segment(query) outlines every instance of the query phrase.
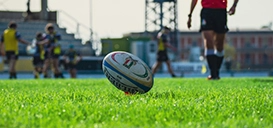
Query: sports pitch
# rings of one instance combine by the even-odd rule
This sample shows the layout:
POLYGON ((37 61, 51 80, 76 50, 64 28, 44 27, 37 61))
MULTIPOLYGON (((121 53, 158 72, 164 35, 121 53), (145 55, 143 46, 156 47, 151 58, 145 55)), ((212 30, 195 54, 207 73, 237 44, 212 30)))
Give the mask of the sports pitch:
POLYGON ((51 127, 96 128, 132 128, 143 128, 164 128, 169 127, 173 128, 190 127, 194 128, 201 127, 264 127, 273 127, 273 78, 266 77, 260 78, 224 78, 219 81, 208 81, 203 78, 155 78, 154 87, 146 94, 127 96, 122 92, 116 89, 106 78, 102 79, 70 79, 56 80, 52 79, 46 80, 0 80, 0 127, 10 128, 11 127, 51 127))

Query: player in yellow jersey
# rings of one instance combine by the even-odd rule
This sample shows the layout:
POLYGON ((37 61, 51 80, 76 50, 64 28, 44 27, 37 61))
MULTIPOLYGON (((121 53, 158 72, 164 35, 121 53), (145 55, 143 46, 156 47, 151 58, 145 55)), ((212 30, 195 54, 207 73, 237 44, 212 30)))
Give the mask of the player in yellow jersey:
POLYGON ((176 77, 176 76, 173 71, 171 67, 171 64, 167 54, 167 48, 171 48, 172 50, 176 51, 176 48, 172 46, 169 42, 168 35, 170 32, 170 28, 166 27, 164 27, 161 32, 159 32, 157 37, 158 41, 158 48, 157 55, 157 59, 156 63, 152 66, 152 74, 154 75, 159 67, 162 65, 162 62, 166 62, 168 70, 168 71, 171 75, 172 77, 176 77))
POLYGON ((39 78, 41 73, 43 72, 43 68, 45 56, 44 54, 45 54, 44 46, 46 45, 44 41, 44 44, 38 43, 41 41, 45 40, 46 36, 46 35, 40 32, 38 32, 36 33, 36 37, 33 41, 32 45, 35 49, 35 51, 33 55, 33 59, 34 73, 33 71, 34 75, 34 78, 37 79, 39 78))
POLYGON ((19 50, 18 46, 18 42, 25 44, 30 45, 31 43, 21 38, 21 34, 15 29, 17 29, 17 25, 15 22, 11 21, 9 24, 7 29, 5 29, 2 35, 1 40, 0 47, 1 53, 3 56, 6 55, 7 60, 9 64, 9 74, 10 74, 9 78, 12 79, 17 79, 16 69, 15 68, 16 62, 18 58, 19 50))
POLYGON ((41 42, 47 42, 45 48, 45 58, 43 71, 44 73, 44 77, 47 78, 49 77, 47 71, 49 66, 53 65, 54 73, 54 77, 57 78, 64 78, 64 77, 60 69, 59 68, 59 59, 61 52, 61 47, 59 41, 60 39, 61 41, 61 35, 57 33, 54 29, 54 25, 50 23, 48 23, 45 27, 46 34, 46 39, 41 42))

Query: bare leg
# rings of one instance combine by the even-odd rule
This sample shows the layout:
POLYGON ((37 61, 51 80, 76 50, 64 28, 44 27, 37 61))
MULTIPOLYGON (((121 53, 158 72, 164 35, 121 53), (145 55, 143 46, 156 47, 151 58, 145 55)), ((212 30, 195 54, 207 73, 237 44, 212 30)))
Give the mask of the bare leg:
POLYGON ((69 69, 70 78, 73 78, 73 74, 72 69, 69 69))
POLYGON ((71 78, 76 78, 76 75, 77 71, 74 67, 74 70, 73 68, 71 72, 72 76, 71 78))
POLYGON ((202 31, 202 35, 204 43, 204 44, 205 49, 209 50, 207 49, 212 49, 213 50, 214 49, 215 39, 216 33, 214 31, 210 30, 205 30, 207 31, 202 31))
POLYGON ((33 73, 34 74, 34 78, 37 79, 39 78, 39 67, 35 66, 33 73))
POLYGON ((60 73, 59 66, 59 59, 55 59, 54 57, 53 61, 53 65, 54 71, 55 74, 59 74, 60 73))
POLYGON ((50 59, 46 59, 44 62, 43 69, 44 78, 48 78, 48 73, 47 73, 49 65, 50 65, 50 59))
POLYGON ((162 62, 158 62, 158 60, 152 67, 152 74, 154 75, 157 71, 157 70, 162 64, 162 62))
POLYGON ((54 74, 55 78, 60 78, 58 77, 63 78, 64 78, 64 77, 59 68, 59 59, 58 58, 54 58, 53 61, 54 74))
POLYGON ((215 40, 216 44, 215 45, 216 49, 215 54, 217 57, 216 56, 217 60, 217 77, 220 78, 219 76, 220 76, 219 74, 221 66, 223 61, 224 55, 224 47, 225 33, 221 34, 216 34, 216 42, 215 40))
POLYGON ((16 60, 14 59, 10 59, 9 64, 9 68, 10 66, 9 72, 15 73, 17 71, 15 70, 16 60))
POLYGON ((171 67, 171 64, 169 60, 167 61, 166 62, 168 70, 168 72, 173 76, 171 77, 175 77, 175 75, 171 67))
POLYGON ((10 79, 15 78, 16 79, 17 78, 16 73, 16 68, 15 70, 16 63, 16 59, 10 59, 9 62, 9 67, 10 79))
POLYGON ((214 52, 215 46, 216 42, 215 44, 216 33, 214 31, 210 30, 205 30, 207 31, 202 31, 202 35, 204 42, 205 55, 207 60, 210 71, 210 76, 208 77, 209 79, 213 78, 213 79, 217 77, 217 59, 214 52))
POLYGON ((223 34, 216 34, 216 39, 215 43, 216 41, 215 45, 216 49, 218 52, 222 52, 224 49, 224 43, 225 37, 225 33, 223 34))

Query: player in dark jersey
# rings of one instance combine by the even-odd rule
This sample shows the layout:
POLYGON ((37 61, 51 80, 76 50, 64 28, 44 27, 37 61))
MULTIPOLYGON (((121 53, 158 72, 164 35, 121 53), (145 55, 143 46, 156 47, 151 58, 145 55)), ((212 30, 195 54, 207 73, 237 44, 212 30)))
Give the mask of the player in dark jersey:
MULTIPOLYGON (((206 57, 210 71, 210 75, 208 77, 209 80, 218 80, 220 79, 219 72, 220 69, 223 61, 224 51, 223 52, 224 46, 224 42, 226 34, 229 30, 227 26, 227 14, 231 15, 235 14, 236 7, 239 0, 234 0, 234 2, 231 8, 227 12, 227 0, 201 0, 202 7, 201 14, 201 24, 200 31, 202 35, 204 43, 205 49, 205 53, 204 53, 206 57)), ((188 16, 188 20, 187 24, 188 28, 191 28, 191 17, 198 0, 192 0, 191 5, 190 12, 188 16)))
POLYGON ((12 79, 17 79, 16 69, 15 68, 17 59, 18 59, 19 50, 18 47, 18 42, 20 42, 24 44, 30 45, 31 43, 23 39, 22 40, 21 34, 16 30, 17 28, 17 24, 13 21, 9 23, 8 28, 4 30, 3 34, 1 37, 0 49, 1 53, 3 56, 6 55, 7 60, 9 64, 9 74, 10 74, 9 78, 12 79))
POLYGON ((65 52, 64 56, 64 60, 68 67, 68 68, 70 75, 71 78, 76 78, 77 72, 77 71, 76 67, 78 63, 82 58, 82 56, 74 49, 74 45, 71 44, 69 47, 69 49, 65 52))
POLYGON ((157 58, 156 62, 152 67, 152 74, 154 75, 159 67, 162 65, 162 62, 166 62, 168 70, 168 71, 171 75, 172 77, 176 77, 176 76, 173 71, 171 67, 171 64, 167 54, 167 48, 170 48, 175 51, 176 49, 176 48, 172 46, 169 42, 169 38, 168 35, 170 31, 170 28, 166 27, 165 27, 161 30, 162 31, 158 33, 157 38, 158 43, 157 58))
POLYGON ((59 68, 59 59, 61 52, 61 47, 58 41, 61 40, 61 35, 57 33, 54 29, 54 25, 50 23, 48 23, 45 28, 46 34, 46 39, 42 41, 45 42, 47 42, 45 46, 45 60, 43 69, 45 79, 46 78, 50 77, 49 76, 47 72, 49 67, 52 65, 54 70, 54 77, 57 78, 64 78, 63 74, 62 73, 59 68))
POLYGON ((39 43, 44 40, 45 40, 46 36, 47 35, 40 33, 42 32, 38 32, 36 35, 36 37, 32 44, 35 49, 35 54, 34 52, 33 57, 34 73, 33 71, 34 75, 34 78, 37 79, 39 78, 41 73, 43 72, 43 68, 45 56, 45 52, 44 48, 45 44, 39 43))

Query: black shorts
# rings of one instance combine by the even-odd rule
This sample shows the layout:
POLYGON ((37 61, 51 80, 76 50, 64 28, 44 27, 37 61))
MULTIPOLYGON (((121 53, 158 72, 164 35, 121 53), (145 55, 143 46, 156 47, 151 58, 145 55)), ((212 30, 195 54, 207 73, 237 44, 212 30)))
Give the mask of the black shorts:
POLYGON ((61 54, 54 54, 51 52, 46 51, 44 57, 45 55, 45 59, 59 59, 60 55, 61 54))
POLYGON ((45 60, 46 59, 49 59, 53 57, 51 56, 50 52, 46 51, 44 55, 45 60))
POLYGON ((201 19, 200 17, 201 23, 200 32, 204 30, 212 30, 216 32, 217 33, 224 33, 228 32, 227 21, 227 13, 226 9, 215 9, 203 8, 201 11, 201 19))
POLYGON ((36 67, 40 66, 41 68, 43 66, 44 62, 45 61, 38 56, 34 56, 33 59, 33 65, 36 67))
POLYGON ((60 55, 61 54, 52 54, 52 58, 55 59, 59 59, 60 55))
POLYGON ((166 51, 158 51, 157 54, 157 61, 159 62, 168 61, 169 59, 166 51))
POLYGON ((71 70, 72 69, 76 69, 76 64, 70 63, 68 63, 67 66, 67 68, 71 70))
POLYGON ((13 59, 17 60, 18 58, 18 53, 17 55, 15 51, 6 51, 6 56, 7 60, 13 59))

